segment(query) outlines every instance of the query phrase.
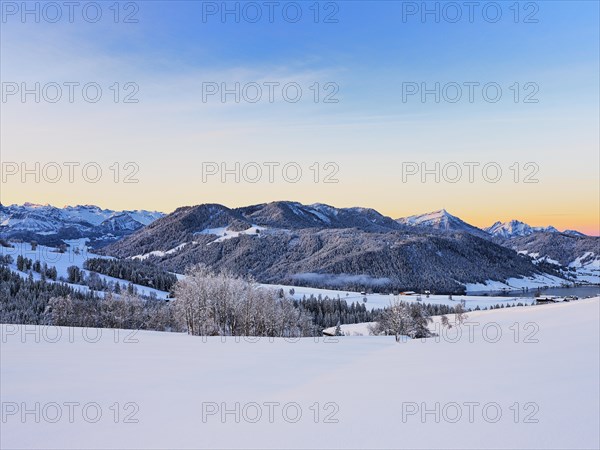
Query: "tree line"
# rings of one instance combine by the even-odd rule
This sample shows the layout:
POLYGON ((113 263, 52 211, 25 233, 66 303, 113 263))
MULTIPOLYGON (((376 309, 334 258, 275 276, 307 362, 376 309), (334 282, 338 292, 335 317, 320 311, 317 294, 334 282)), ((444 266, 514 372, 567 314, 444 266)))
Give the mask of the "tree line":
POLYGON ((374 321, 377 314, 367 310, 365 305, 357 302, 354 302, 349 305, 345 300, 338 299, 322 298, 319 294, 318 298, 312 295, 310 297, 299 300, 294 300, 294 305, 301 310, 306 312, 312 316, 314 322, 319 328, 323 329, 342 324, 351 324, 374 321))
POLYGON ((126 280, 132 283, 149 287, 163 291, 171 291, 174 286, 177 282, 177 276, 151 264, 136 260, 122 259, 90 258, 85 261, 84 268, 88 270, 116 278, 126 280))
MULTIPOLYGON (((24 272, 33 271, 40 274, 42 279, 46 279, 47 278, 53 280, 57 280, 57 269, 53 266, 48 266, 46 262, 42 263, 38 260, 33 261, 32 259, 24 257, 18 254, 16 262, 17 270, 24 272)), ((11 255, 5 255, 3 261, 7 264, 12 264, 13 260, 11 255)))

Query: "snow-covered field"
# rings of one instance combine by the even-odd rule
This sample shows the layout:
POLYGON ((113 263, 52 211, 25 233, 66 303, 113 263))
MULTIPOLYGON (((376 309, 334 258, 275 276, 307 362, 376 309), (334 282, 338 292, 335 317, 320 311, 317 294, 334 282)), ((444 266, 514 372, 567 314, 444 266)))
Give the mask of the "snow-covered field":
POLYGON ((568 303, 470 313, 463 337, 395 342, 392 337, 307 338, 294 341, 261 339, 257 341, 193 337, 182 334, 103 330, 97 343, 95 330, 57 328, 1 326, 2 448, 460 448, 599 448, 599 298, 568 303))
POLYGON ((516 290, 526 288, 533 290, 546 287, 560 287, 568 283, 566 280, 550 275, 537 275, 532 277, 516 278, 510 278, 504 282, 489 280, 485 283, 476 283, 466 284, 466 292, 500 291, 504 289, 511 290, 516 290))
POLYGON ((483 296, 471 295, 453 295, 451 299, 448 295, 422 295, 419 302, 417 295, 405 295, 395 296, 387 294, 369 294, 363 295, 358 292, 295 286, 264 284, 262 286, 279 290, 283 289, 285 294, 290 295, 290 290, 293 289, 293 293, 292 297, 298 300, 311 295, 331 298, 344 300, 349 304, 355 302, 364 304, 368 310, 387 307, 396 298, 408 303, 416 303, 416 302, 440 305, 455 306, 464 301, 466 309, 473 309, 478 306, 482 309, 488 307, 498 305, 505 305, 530 304, 534 303, 533 291, 530 297, 483 296), (363 302, 365 297, 368 302, 363 302))

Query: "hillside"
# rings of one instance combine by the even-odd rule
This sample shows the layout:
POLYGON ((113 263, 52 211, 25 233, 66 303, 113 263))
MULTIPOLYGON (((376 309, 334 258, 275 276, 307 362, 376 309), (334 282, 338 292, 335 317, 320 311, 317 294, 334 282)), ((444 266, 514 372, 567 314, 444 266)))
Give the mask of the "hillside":
POLYGON ((265 283, 312 285, 320 287, 353 288, 369 288, 382 291, 403 289, 420 290, 433 289, 446 292, 461 292, 465 283, 482 283, 488 280, 505 280, 512 277, 532 276, 540 271, 529 260, 504 247, 465 232, 440 232, 419 227, 404 227, 370 210, 362 209, 340 210, 330 207, 302 207, 294 203, 276 203, 232 210, 220 205, 204 205, 182 208, 104 249, 111 256, 148 259, 171 271, 182 272, 192 264, 203 263, 218 269, 227 269, 236 273, 253 276, 257 281, 265 283))

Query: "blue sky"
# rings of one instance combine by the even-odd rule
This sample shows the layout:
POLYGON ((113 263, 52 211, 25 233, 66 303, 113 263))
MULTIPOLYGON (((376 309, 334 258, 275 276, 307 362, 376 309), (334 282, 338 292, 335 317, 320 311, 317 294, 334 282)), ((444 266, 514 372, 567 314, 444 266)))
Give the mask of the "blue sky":
MULTIPOLYGON (((298 24, 283 20, 279 6, 275 10, 274 22, 221 21, 217 14, 202 21, 203 2, 138 1, 137 23, 112 23, 111 2, 103 2, 103 19, 93 24, 83 20, 22 23, 11 16, 2 25, 2 82, 96 81, 105 86, 129 80, 140 85, 138 105, 108 103, 40 104, 9 101, 2 103, 2 156, 4 161, 97 160, 108 166, 111 161, 136 160, 140 166, 140 184, 135 186, 50 186, 46 190, 8 184, 3 187, 2 202, 98 203, 103 206, 171 210, 182 204, 218 202, 233 206, 285 198, 306 202, 319 201, 341 206, 369 205, 395 217, 444 207, 479 224, 499 219, 521 218, 542 225, 558 215, 587 230, 598 228, 599 2, 537 1, 536 23, 522 23, 526 14, 534 11, 531 2, 517 2, 520 22, 514 23, 514 2, 499 2, 503 17, 495 24, 485 20, 478 6, 472 24, 466 19, 467 7, 459 1, 464 17, 458 23, 420 19, 418 15, 401 20, 407 2, 335 2, 337 23, 313 23, 314 2, 298 2, 303 14, 298 24), (340 167, 338 185, 310 182, 241 184, 199 183, 197 173, 203 161, 274 161, 297 161, 305 167, 315 162, 335 161, 340 167), (404 161, 448 162, 495 161, 505 169, 515 162, 540 164, 539 184, 512 183, 507 174, 500 183, 401 183, 399 171, 404 161), (300 83, 305 91, 300 103, 202 103, 201 84, 207 81, 233 83, 273 81, 300 83), (402 103, 402 82, 461 84, 468 81, 500 84, 504 95, 498 103, 484 102, 476 89, 476 102, 420 102, 417 95, 402 103), (337 104, 312 103, 308 88, 313 82, 338 84, 337 104), (539 104, 514 103, 509 87, 516 82, 537 84, 539 104)), ((318 2, 321 20, 333 8, 328 2, 318 2)))

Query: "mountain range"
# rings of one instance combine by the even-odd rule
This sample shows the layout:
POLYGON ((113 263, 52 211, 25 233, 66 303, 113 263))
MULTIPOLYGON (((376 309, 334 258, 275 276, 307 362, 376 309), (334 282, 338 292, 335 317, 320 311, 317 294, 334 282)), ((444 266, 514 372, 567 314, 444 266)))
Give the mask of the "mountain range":
MULTIPOLYGON (((561 233, 554 227, 533 227, 517 220, 506 222, 496 222, 492 226, 482 229, 469 224, 444 209, 424 214, 400 218, 394 220, 370 208, 337 208, 321 203, 306 205, 295 202, 282 201, 231 209, 215 204, 214 208, 224 208, 229 211, 234 211, 245 217, 237 216, 236 219, 254 221, 268 226, 273 225, 280 228, 358 228, 368 231, 385 231, 402 229, 406 226, 444 231, 463 231, 483 238, 496 237, 507 239, 539 233, 561 233)), ((84 237, 113 232, 120 236, 139 229, 166 215, 158 211, 135 210, 116 211, 92 205, 67 206, 60 208, 49 205, 26 203, 21 205, 0 206, 0 235, 8 237, 21 232, 43 235, 59 234, 66 229, 77 230, 84 237)), ((586 236, 582 232, 566 229, 563 234, 575 236, 586 236)))
MULTIPOLYGON (((282 201, 231 209, 217 203, 183 207, 125 238, 106 247, 102 252, 117 257, 147 259, 179 273, 194 263, 203 263, 212 267, 250 275, 263 283, 312 284, 322 287, 342 287, 351 288, 368 285, 408 289, 425 289, 434 285, 439 289, 458 292, 465 284, 527 276, 545 273, 566 276, 552 257, 550 263, 534 255, 533 244, 528 242, 528 252, 519 252, 508 244, 509 239, 475 227, 443 210, 423 215, 394 220, 368 208, 337 208, 322 204, 305 205, 295 202, 282 201)), ((585 241, 572 252, 574 261, 598 243, 598 238, 564 235, 549 229, 535 230, 527 236, 554 233, 569 240, 585 241)))
POLYGON ((58 240, 85 237, 102 253, 117 257, 143 259, 179 273, 195 263, 203 263, 215 268, 251 276, 261 282, 270 283, 314 285, 319 287, 427 290, 432 287, 449 292, 461 292, 466 284, 505 281, 510 278, 552 275, 573 279, 577 274, 573 272, 585 268, 587 275, 597 276, 596 267, 600 261, 600 238, 586 236, 576 232, 560 232, 554 227, 532 227, 521 222, 496 223, 487 229, 480 229, 443 210, 394 220, 370 208, 339 208, 319 203, 306 206, 297 202, 280 201, 237 208, 214 204, 181 207, 167 215, 157 212, 104 210, 95 206, 81 206, 60 208, 27 204, 19 206, 0 207, 0 237, 14 239, 58 240))
MULTIPOLYGON (((510 238, 522 236, 527 236, 537 232, 558 233, 560 232, 552 226, 542 227, 532 227, 527 224, 517 220, 510 220, 512 221, 503 223, 498 221, 491 226, 485 229, 485 231, 494 236, 505 238, 510 238)), ((584 235, 581 232, 580 235, 584 235)))
POLYGON ((91 205, 68 206, 60 208, 49 205, 40 205, 29 203, 21 205, 0 206, 0 237, 11 239, 34 240, 44 244, 57 245, 66 239, 89 238, 92 243, 104 245, 142 228, 165 214, 161 213, 142 210, 124 211, 117 211, 101 208, 91 205))

